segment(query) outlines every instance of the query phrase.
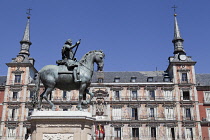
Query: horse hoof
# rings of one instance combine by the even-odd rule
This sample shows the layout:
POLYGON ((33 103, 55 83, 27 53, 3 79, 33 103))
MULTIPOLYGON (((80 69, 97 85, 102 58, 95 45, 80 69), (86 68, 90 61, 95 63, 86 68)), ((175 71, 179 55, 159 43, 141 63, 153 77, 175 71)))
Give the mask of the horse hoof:
POLYGON ((55 111, 56 107, 52 107, 52 111, 55 111))

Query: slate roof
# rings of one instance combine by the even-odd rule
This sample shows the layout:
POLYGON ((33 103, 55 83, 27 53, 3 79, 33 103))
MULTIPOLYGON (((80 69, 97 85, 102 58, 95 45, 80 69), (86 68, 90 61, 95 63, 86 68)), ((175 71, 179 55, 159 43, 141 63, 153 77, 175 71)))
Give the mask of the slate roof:
POLYGON ((196 74, 196 79, 197 85, 204 86, 210 86, 210 74, 196 74))
POLYGON ((5 85, 6 84, 6 80, 7 76, 0 76, 0 85, 5 85))
MULTIPOLYGON (((156 82, 163 82, 163 80, 165 73, 164 71, 140 71, 138 72, 104 72, 104 78, 103 82, 106 83, 113 83, 115 78, 115 77, 119 77, 120 79, 119 83, 130 83, 131 81, 131 77, 136 77, 136 82, 144 83, 147 82, 147 78, 149 77, 153 77, 153 81, 156 82)), ((95 72, 92 78, 92 82, 95 83, 97 83, 98 79, 97 78, 97 74, 99 73, 95 72)))
MULTIPOLYGON (((104 74, 104 78, 103 82, 106 83, 113 83, 115 77, 119 77, 120 79, 120 83, 130 83, 131 77, 136 77, 136 82, 142 83, 146 83, 148 77, 153 77, 153 81, 156 82, 163 82, 163 80, 165 73, 164 71, 144 71, 134 72, 128 71, 130 72, 103 72, 104 74)), ((196 74, 196 77, 197 85, 204 86, 210 86, 210 74, 196 74)), ((5 85, 6 80, 7 76, 0 76, 0 85, 5 85)), ((97 75, 99 73, 95 72, 94 73, 92 79, 93 84, 98 82, 97 75)))

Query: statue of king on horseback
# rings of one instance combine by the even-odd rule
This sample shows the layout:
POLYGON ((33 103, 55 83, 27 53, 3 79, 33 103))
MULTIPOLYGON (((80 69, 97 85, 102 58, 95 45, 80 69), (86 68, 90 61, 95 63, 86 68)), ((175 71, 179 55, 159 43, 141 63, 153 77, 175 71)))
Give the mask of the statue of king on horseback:
POLYGON ((78 90, 79 92, 79 99, 78 104, 77 106, 78 110, 82 110, 82 104, 89 104, 94 96, 94 93, 89 92, 88 87, 90 86, 93 73, 94 69, 94 63, 96 63, 98 67, 98 71, 102 71, 104 63, 103 60, 105 56, 105 54, 101 51, 100 50, 90 51, 83 56, 80 61, 77 61, 74 57, 80 43, 80 39, 75 45, 72 45, 72 42, 69 38, 65 43, 62 49, 62 60, 58 60, 56 63, 59 65, 48 65, 44 67, 36 74, 35 81, 35 92, 33 100, 34 105, 38 104, 38 109, 42 108, 41 107, 42 101, 44 98, 51 106, 53 111, 54 109, 55 111, 55 105, 48 99, 48 95, 56 88, 67 91, 74 90, 78 90), (41 81, 45 88, 45 89, 43 93, 41 93, 39 101, 38 100, 39 90, 41 81), (91 95, 90 96, 89 100, 84 100, 83 97, 87 94, 91 95), (76 49, 73 54, 73 48, 75 48, 76 46, 76 49))

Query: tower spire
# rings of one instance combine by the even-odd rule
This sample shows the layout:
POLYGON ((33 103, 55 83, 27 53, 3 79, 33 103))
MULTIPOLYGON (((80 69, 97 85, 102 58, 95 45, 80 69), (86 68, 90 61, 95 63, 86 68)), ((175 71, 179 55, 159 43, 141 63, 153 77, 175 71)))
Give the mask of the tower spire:
POLYGON ((28 10, 27 15, 28 15, 27 20, 28 18, 25 30, 23 37, 23 38, 20 42, 21 46, 21 50, 20 50, 19 54, 21 54, 29 56, 31 54, 29 52, 30 46, 32 43, 30 41, 30 10, 33 10, 29 8, 30 9, 26 9, 28 10))
POLYGON ((177 18, 177 15, 175 11, 175 8, 178 8, 175 6, 171 8, 174 8, 174 39, 172 41, 174 45, 174 54, 179 54, 177 53, 182 54, 186 54, 184 50, 183 44, 184 40, 181 36, 180 30, 179 29, 178 22, 176 16, 177 18))

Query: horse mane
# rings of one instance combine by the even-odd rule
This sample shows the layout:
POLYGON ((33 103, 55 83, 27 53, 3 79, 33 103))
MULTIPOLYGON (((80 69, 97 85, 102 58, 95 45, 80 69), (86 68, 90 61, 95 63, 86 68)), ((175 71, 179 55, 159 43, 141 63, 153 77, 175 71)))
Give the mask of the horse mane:
POLYGON ((85 55, 84 54, 80 61, 81 63, 85 63, 87 59, 87 57, 95 52, 99 52, 103 53, 103 51, 99 50, 95 50, 87 52, 85 55))

